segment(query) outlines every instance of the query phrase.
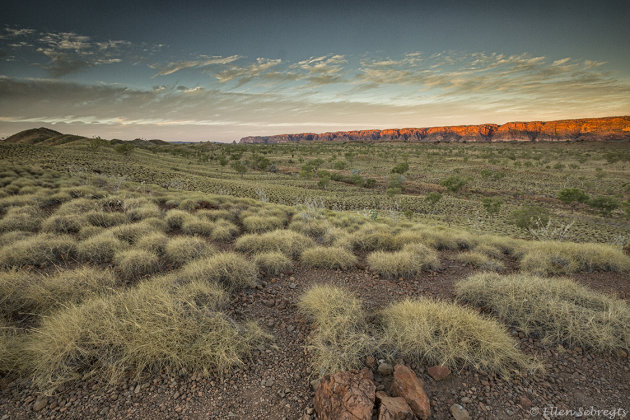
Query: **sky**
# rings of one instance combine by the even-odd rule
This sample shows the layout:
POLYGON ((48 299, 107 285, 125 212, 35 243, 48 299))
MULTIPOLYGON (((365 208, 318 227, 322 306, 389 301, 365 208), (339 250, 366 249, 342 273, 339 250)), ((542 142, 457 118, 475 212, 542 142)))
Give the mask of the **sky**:
POLYGON ((62 1, 4 0, 0 5, 0 138, 22 130, 42 126, 66 133, 124 139, 143 138, 176 141, 233 141, 245 136, 362 129, 379 129, 630 115, 630 1, 518 1, 370 1, 343 0, 301 1, 258 0, 248 1, 62 1))

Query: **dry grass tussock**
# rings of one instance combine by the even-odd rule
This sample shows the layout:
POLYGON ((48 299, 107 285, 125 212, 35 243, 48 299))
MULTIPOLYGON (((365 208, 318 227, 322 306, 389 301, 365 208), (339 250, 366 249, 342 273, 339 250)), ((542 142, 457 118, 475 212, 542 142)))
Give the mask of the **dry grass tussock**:
POLYGON ((23 206, 21 207, 11 207, 0 221, 0 232, 24 231, 35 232, 39 230, 41 222, 41 217, 38 209, 33 206, 23 206))
POLYGON ((196 235, 210 237, 214 229, 214 222, 205 220, 192 216, 183 221, 181 228, 182 232, 188 235, 196 235))
POLYGON ((392 358, 399 357, 432 365, 444 365, 453 368, 469 367, 508 375, 514 370, 523 369, 539 369, 539 363, 528 357, 517 349, 515 340, 509 335, 504 326, 494 320, 481 316, 473 310, 450 303, 428 299, 407 300, 391 305, 382 311, 382 329, 381 348, 392 358))
POLYGON ((12 244, 3 246, 0 250, 0 267, 7 268, 17 268, 27 266, 43 267, 53 264, 59 264, 64 262, 73 258, 76 252, 76 243, 72 237, 65 235, 43 234, 38 234, 24 239, 13 242, 12 244))
POLYGON ((146 236, 142 237, 137 241, 136 246, 137 248, 159 255, 163 255, 165 251, 166 246, 169 241, 169 237, 162 232, 154 232, 146 236))
POLYGON ((59 271, 52 274, 46 274, 42 275, 24 270, 4 272, 0 274, 0 316, 7 320, 19 321, 25 319, 49 314, 54 310, 69 304, 75 304, 91 297, 111 293, 117 285, 117 279, 110 270, 104 270, 88 267, 81 267, 76 269, 59 271))
POLYGON ((205 282, 195 282, 175 288, 163 281, 148 281, 133 289, 105 297, 92 299, 80 305, 72 305, 44 319, 41 325, 24 343, 21 370, 32 375, 34 383, 44 390, 50 391, 62 383, 82 377, 93 375, 116 381, 126 372, 131 371, 139 375, 146 371, 159 371, 164 367, 202 374, 221 372, 244 363, 254 347, 269 338, 254 322, 236 323, 218 309, 222 294, 218 286, 205 282))
POLYGON ((456 256, 456 259, 464 264, 469 265, 482 270, 491 271, 501 271, 505 268, 502 262, 490 257, 482 252, 476 251, 468 251, 460 253, 456 256))
POLYGON ((579 272, 605 271, 620 272, 630 272, 630 256, 624 254, 620 248, 610 245, 590 243, 578 243, 547 241, 534 241, 525 243, 517 253, 521 259, 521 270, 529 273, 543 275, 567 274, 579 272))
POLYGON ((234 237, 238 235, 240 229, 235 224, 227 220, 223 219, 220 219, 215 222, 213 231, 210 237, 213 241, 222 242, 226 242, 231 241, 234 237))
POLYGON ((129 246, 128 244, 118 239, 109 231, 105 231, 82 241, 78 242, 77 247, 77 256, 80 261, 96 264, 107 263, 113 261, 115 255, 129 246))
POLYGON ((386 278, 397 278, 401 277, 405 278, 412 277, 425 270, 433 269, 439 267, 439 259, 436 251, 418 243, 414 244, 407 244, 401 251, 391 252, 377 251, 368 255, 367 260, 370 269, 376 272, 380 275, 386 278))
POLYGON ((630 307, 625 301, 593 291, 576 283, 570 279, 560 278, 549 279, 525 274, 517 274, 506 276, 490 273, 485 273, 472 276, 456 285, 458 300, 491 310, 494 315, 508 323, 516 326, 525 332, 537 334, 546 342, 558 343, 594 349, 600 351, 610 351, 620 349, 630 350, 630 307))
POLYGON ((276 251, 282 253, 291 258, 298 258, 304 250, 315 245, 313 240, 297 232, 289 230, 276 230, 261 234, 247 234, 240 237, 236 242, 235 246, 237 250, 254 254, 276 251))
POLYGON ((165 243, 164 251, 164 255, 169 262, 176 265, 182 265, 190 261, 200 258, 207 257, 215 253, 216 249, 205 240, 197 237, 173 237, 165 243))
POLYGON ((179 271, 175 275, 179 282, 186 283, 198 280, 204 280, 210 283, 215 283, 223 285, 227 289, 232 291, 255 286, 258 275, 258 269, 254 263, 240 254, 229 252, 224 252, 205 258, 192 261, 188 263, 179 271))
POLYGON ((277 275, 286 271, 292 267, 292 261, 285 255, 276 251, 274 252, 267 252, 254 255, 254 261, 257 267, 267 275, 277 275))
POLYGON ((376 340, 367 333, 368 329, 364 312, 360 300, 344 289, 326 285, 317 285, 308 290, 301 298, 299 302, 299 308, 314 324, 314 328, 308 340, 307 348, 312 354, 311 361, 315 374, 319 377, 331 373, 360 367, 365 356, 373 353, 376 348, 376 340))
POLYGON ((318 246, 304 250, 301 256, 301 261, 307 266, 315 268, 338 269, 346 270, 355 266, 357 262, 357 257, 351 252, 346 249, 339 247, 329 247, 318 246))
POLYGON ((119 274, 121 278, 127 281, 137 280, 143 277, 156 273, 161 267, 159 259, 156 254, 140 249, 129 249, 129 250, 118 252, 114 258, 114 263, 116 266, 116 270, 119 274))

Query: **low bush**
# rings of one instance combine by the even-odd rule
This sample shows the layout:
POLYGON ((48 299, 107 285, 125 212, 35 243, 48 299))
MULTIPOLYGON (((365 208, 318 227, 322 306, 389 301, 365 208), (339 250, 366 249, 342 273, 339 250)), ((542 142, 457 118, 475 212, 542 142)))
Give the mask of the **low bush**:
POLYGON ((114 263, 121 278, 128 281, 136 280, 154 273, 160 269, 160 264, 158 256, 150 252, 138 249, 129 249, 131 250, 122 251, 116 254, 114 258, 114 263))
POLYGON ((196 237, 174 237, 167 241, 164 248, 164 255, 169 262, 175 265, 182 265, 197 258, 207 257, 216 252, 215 248, 209 244, 206 240, 196 237))
POLYGON ((426 247, 421 244, 408 244, 400 251, 393 252, 377 251, 368 255, 367 262, 371 270, 386 278, 407 278, 412 277, 425 270, 431 269, 439 267, 439 259, 435 251, 426 247))
POLYGON ((34 383, 44 390, 50 391, 68 381, 87 376, 99 376, 114 382, 128 372, 133 372, 138 377, 145 372, 158 372, 165 367, 177 372, 184 370, 202 375, 212 372, 222 372, 234 366, 242 365, 254 348, 270 337, 253 322, 236 323, 214 308, 213 301, 221 294, 214 285, 207 283, 195 283, 173 289, 169 284, 148 281, 133 289, 110 296, 92 299, 80 305, 68 307, 43 320, 42 324, 25 343, 23 354, 23 368, 32 375, 34 383))
POLYGON ((382 310, 382 349, 392 358, 401 357, 408 361, 414 361, 431 365, 444 365, 452 368, 471 367, 490 372, 495 372, 507 375, 515 368, 535 369, 539 367, 538 363, 529 358, 517 349, 515 340, 511 338, 504 326, 494 320, 481 316, 473 310, 450 303, 428 299, 406 300, 392 305, 382 310))
POLYGON ((328 247, 319 246, 307 249, 301 254, 301 260, 306 266, 315 268, 338 269, 346 270, 355 266, 357 262, 356 256, 351 252, 346 249, 339 247, 328 247))
POLYGON ((524 274, 502 276, 492 273, 485 273, 472 276, 456 285, 456 293, 460 301, 488 309, 499 318, 529 334, 535 334, 542 338, 543 342, 590 348, 600 351, 612 351, 616 349, 630 350, 630 307, 625 301, 593 291, 569 279, 563 278, 550 279, 524 274))
POLYGON ((254 261, 257 267, 267 275, 277 275, 286 271, 292 267, 292 262, 290 258, 278 251, 273 251, 257 254, 254 257, 254 261))
POLYGON ((228 252, 217 254, 207 258, 192 261, 186 264, 176 275, 178 281, 186 283, 198 280, 202 280, 223 285, 227 289, 232 291, 255 286, 258 274, 258 270, 255 264, 241 255, 235 253, 228 252))
POLYGON ((314 328, 308 340, 307 348, 312 354, 311 363, 315 372, 318 377, 337 372, 361 367, 363 358, 374 353, 376 346, 376 340, 367 333, 368 329, 365 313, 359 300, 346 290, 332 286, 324 285, 316 285, 311 288, 301 297, 298 305, 301 312, 314 322, 314 328))
POLYGON ((313 240, 299 233, 289 230, 277 230, 261 234, 247 234, 240 237, 236 242, 235 246, 237 250, 254 254, 275 251, 280 252, 291 258, 296 258, 307 248, 314 246, 313 240))

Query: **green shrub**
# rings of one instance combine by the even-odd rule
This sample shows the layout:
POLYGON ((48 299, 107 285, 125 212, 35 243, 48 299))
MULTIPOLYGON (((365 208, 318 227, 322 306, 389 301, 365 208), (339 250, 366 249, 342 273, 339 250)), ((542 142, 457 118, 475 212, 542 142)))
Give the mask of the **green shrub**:
POLYGON ((619 207, 619 201, 613 197, 602 196, 593 198, 588 201, 588 205, 598 210, 599 213, 604 216, 609 216, 613 211, 619 207))
POLYGON ((509 221, 509 223, 513 224, 520 228, 525 229, 533 228, 533 227, 546 225, 549 221, 549 211, 541 207, 533 206, 524 206, 512 212, 509 221))
POLYGON ((301 254, 301 260, 306 266, 315 268, 338 269, 346 270, 355 266, 357 262, 356 256, 351 252, 346 249, 339 247, 328 247, 318 246, 316 247, 308 248, 301 254))
POLYGON ((558 198, 562 201, 568 204, 575 202, 584 203, 588 202, 589 197, 583 190, 575 188, 565 188, 558 193, 558 198))
POLYGON ((539 364, 519 351, 514 340, 509 335, 504 326, 494 320, 481 316, 473 310, 450 303, 428 299, 407 300, 391 305, 382 311, 382 323, 383 333, 381 343, 383 350, 390 354, 390 358, 401 357, 408 361, 413 361, 429 365, 442 365, 454 368, 471 367, 481 370, 509 375, 514 368, 539 369, 539 364))
POLYGON ((131 290, 106 297, 92 299, 81 305, 68 307, 43 320, 41 327, 32 334, 24 348, 23 363, 27 371, 31 372, 34 383, 42 389, 50 391, 59 385, 71 380, 87 376, 103 377, 113 382, 119 380, 126 372, 135 372, 136 378, 145 372, 159 372, 165 367, 176 372, 184 370, 204 375, 214 372, 222 372, 234 366, 242 365, 254 348, 269 338, 254 322, 236 323, 214 308, 221 293, 210 283, 194 283, 174 289, 167 284, 148 281, 131 290))
POLYGON ((365 313, 359 300, 344 289, 326 285, 316 285, 311 288, 301 297, 298 305, 301 312, 314 322, 314 328, 308 340, 307 350, 311 353, 311 364, 317 377, 338 372, 361 367, 364 356, 373 354, 376 348, 376 340, 367 333, 368 329, 365 313))
POLYGON ((540 336, 544 342, 591 348, 600 351, 612 351, 618 349, 630 350, 630 306, 624 301, 591 290, 569 279, 557 278, 552 280, 524 274, 517 274, 506 276, 488 273, 472 276, 456 285, 457 296, 461 301, 491 310, 497 317, 529 334, 534 333, 540 336))
POLYGON ((464 178, 458 175, 452 175, 440 182, 440 185, 444 186, 449 192, 455 193, 459 191, 466 185, 468 181, 464 178))
POLYGON ((292 261, 287 256, 280 252, 275 251, 256 254, 254 257, 254 261, 257 267, 267 275, 276 275, 288 271, 292 266, 292 261))

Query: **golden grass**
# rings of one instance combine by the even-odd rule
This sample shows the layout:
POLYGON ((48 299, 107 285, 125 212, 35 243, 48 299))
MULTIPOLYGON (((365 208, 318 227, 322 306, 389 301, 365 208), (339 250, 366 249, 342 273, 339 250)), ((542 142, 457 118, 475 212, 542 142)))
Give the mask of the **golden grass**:
POLYGON ((137 248, 159 255, 164 254, 166 245, 169 241, 169 238, 165 233, 156 231, 140 238, 138 240, 136 244, 137 248))
POLYGON ((605 351, 621 348, 626 350, 630 350, 630 307, 625 301, 588 289, 569 279, 563 278, 550 279, 524 274, 518 274, 503 276, 491 273, 485 273, 472 276, 456 285, 458 300, 491 310, 497 317, 527 333, 537 334, 546 342, 559 343, 605 351))
POLYGON ((184 236, 171 238, 165 245, 164 254, 169 262, 176 265, 182 265, 190 261, 200 258, 209 256, 216 252, 216 249, 205 240, 197 237, 187 237, 184 236))
POLYGON ((160 269, 160 262, 158 257, 156 254, 140 249, 131 249, 119 252, 114 257, 114 265, 115 263, 117 273, 119 273, 120 277, 128 281, 136 280, 154 273, 160 269))
POLYGON ((116 278, 111 271, 87 267, 82 267, 72 270, 62 270, 49 274, 42 275, 24 270, 4 272, 0 274, 0 313, 7 319, 16 320, 49 314, 55 309, 71 304, 78 303, 90 297, 111 292, 116 285, 116 278))
POLYGON ((183 369, 205 375, 211 372, 222 372, 234 366, 242 365, 251 354, 253 348, 269 338, 254 322, 237 324, 216 309, 221 292, 213 284, 197 282, 174 289, 166 283, 148 281, 133 289, 110 296, 92 299, 80 305, 72 305, 43 320, 42 324, 29 338, 24 345, 22 369, 32 375, 33 382, 43 390, 51 391, 64 382, 88 376, 99 376, 115 382, 127 372, 134 372, 138 378, 144 371, 157 372, 166 367, 178 372, 183 369))
POLYGON ((236 242, 235 246, 237 250, 254 254, 276 251, 284 254, 291 258, 297 258, 307 248, 314 246, 313 240, 308 237, 296 232, 289 230, 277 230, 261 234, 247 234, 240 237, 236 242))
POLYGON ((367 225, 352 234, 352 245, 355 250, 370 251, 382 250, 383 251, 389 251, 399 249, 399 245, 395 242, 395 237, 388 226, 381 226, 367 225))
POLYGON ((276 275, 288 271, 292 266, 292 261, 285 255, 280 252, 274 251, 257 254, 254 257, 254 261, 259 270, 263 271, 266 275, 276 275))
POLYGON ((64 235, 39 234, 20 240, 16 241, 9 245, 3 246, 0 250, 0 266, 6 268, 15 268, 27 266, 44 267, 49 265, 63 262, 72 259, 76 252, 76 246, 75 241, 71 237, 64 235))
POLYGON ((392 252, 378 251, 372 253, 367 256, 367 262, 371 270, 386 278, 407 278, 415 276, 425 270, 434 269, 439 267, 439 259, 437 253, 433 250, 419 243, 410 243, 404 247, 401 251, 392 252))
POLYGON ((147 223, 143 222, 137 223, 120 225, 109 229, 110 233, 111 231, 115 237, 130 244, 134 244, 141 238, 142 238, 159 231, 156 228, 147 223))
POLYGON ((224 242, 231 241, 239 232, 239 228, 233 223, 227 220, 223 219, 219 219, 214 223, 214 228, 210 237, 213 241, 224 242))
POLYGON ((367 333, 368 329, 365 313, 359 300, 346 290, 337 287, 325 285, 317 285, 312 287, 301 297, 298 305, 301 312, 313 321, 314 328, 309 337, 307 348, 311 355, 311 362, 315 375, 319 377, 337 372, 361 367, 363 358, 374 353, 376 346, 376 341, 367 333))
POLYGON ((85 219, 80 215, 53 215, 44 221, 41 228, 45 232, 62 234, 69 233, 78 233, 87 223, 85 219))
POLYGON ((183 221, 181 228, 182 232, 188 235, 196 235, 208 237, 212 234, 215 224, 212 222, 207 220, 203 220, 193 216, 192 216, 183 221))
POLYGON ((383 331, 381 341, 382 350, 388 352, 390 358, 401 357, 408 361, 414 361, 431 365, 442 365, 454 368, 469 367, 509 375, 515 368, 535 369, 539 367, 538 363, 517 349, 515 340, 510 336, 504 326, 492 319, 481 316, 473 310, 450 303, 428 299, 406 300, 390 305, 381 312, 383 331))
POLYGON ((103 232, 78 243, 77 246, 77 256, 80 261, 85 262, 89 262, 95 264, 108 263, 112 261, 117 253, 128 247, 128 245, 115 237, 111 232, 103 232))
POLYGON ((170 230, 174 230, 181 229, 183 223, 187 220, 193 217, 190 213, 180 210, 174 209, 168 211, 165 215, 164 221, 165 220, 170 230))
POLYGON ((253 233, 259 233, 266 232, 277 229, 283 228, 285 223, 286 219, 281 217, 265 215, 253 215, 251 216, 244 217, 241 221, 246 232, 253 233))
POLYGON ((357 262, 357 257, 351 252, 346 249, 339 247, 329 247, 317 246, 315 247, 306 249, 301 256, 302 263, 309 267, 315 268, 338 269, 346 270, 354 267, 357 262))
POLYGON ((184 266, 176 275, 178 281, 185 283, 191 282, 197 280, 204 280, 208 282, 220 284, 232 291, 255 286, 258 273, 258 269, 254 263, 240 254, 229 252, 214 255, 210 257, 191 261, 184 266))
POLYGON ((127 222, 127 219, 123 213, 115 212, 95 211, 91 211, 84 214, 88 222, 93 225, 107 228, 115 226, 120 225, 127 222))
POLYGON ((483 270, 492 271, 501 271, 505 268, 503 263, 500 261, 490 257, 484 253, 476 251, 468 251, 457 254, 456 259, 460 262, 467 265, 483 270))
POLYGON ((24 206, 20 207, 11 207, 0 221, 0 232, 22 231, 35 232, 39 230, 41 222, 41 218, 37 209, 32 206, 24 206))
POLYGON ((620 248, 610 245, 590 243, 578 243, 547 241, 534 241, 525 243, 517 253, 521 258, 520 266, 522 271, 542 275, 571 274, 569 273, 600 271, 625 272, 630 272, 630 256, 624 254, 620 248))

